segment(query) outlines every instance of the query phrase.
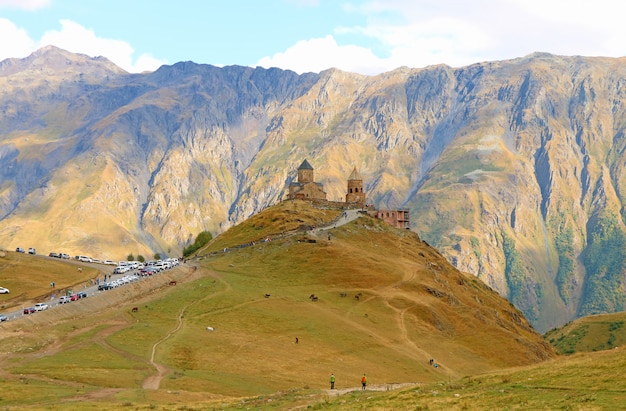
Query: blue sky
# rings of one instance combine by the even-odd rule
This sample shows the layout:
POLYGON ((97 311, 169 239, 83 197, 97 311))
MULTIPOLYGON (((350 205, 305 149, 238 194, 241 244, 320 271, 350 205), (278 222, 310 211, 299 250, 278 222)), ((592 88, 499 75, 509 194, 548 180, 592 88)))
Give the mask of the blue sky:
POLYGON ((331 67, 371 75, 392 70, 400 66, 417 67, 440 64, 458 67, 478 62, 516 58, 538 51, 564 55, 620 57, 626 55, 626 26, 621 20, 625 14, 626 2, 613 0, 420 0, 0 0, 0 58, 25 57, 40 47, 51 44, 70 51, 95 56, 104 56, 129 72, 154 70, 161 65, 191 60, 203 64, 278 67, 299 72, 318 72, 331 67))

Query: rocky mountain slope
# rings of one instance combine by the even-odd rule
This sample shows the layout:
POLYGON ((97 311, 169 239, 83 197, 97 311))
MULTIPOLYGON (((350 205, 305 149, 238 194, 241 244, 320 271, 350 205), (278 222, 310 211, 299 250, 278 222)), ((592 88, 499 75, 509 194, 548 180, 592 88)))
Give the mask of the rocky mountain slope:
POLYGON ((0 245, 12 248, 19 246, 120 259, 131 253, 150 256, 154 251, 174 256, 203 229, 216 234, 281 199, 298 166, 306 157, 332 200, 344 198, 347 177, 356 165, 364 180, 369 202, 381 208, 409 208, 413 229, 437 248, 459 269, 476 275, 520 308, 538 330, 546 330, 578 316, 624 310, 624 190, 625 104, 626 59, 567 57, 538 54, 508 61, 489 62, 458 68, 435 66, 418 69, 403 68, 370 77, 335 70, 301 75, 283 70, 231 66, 221 68, 184 61, 146 74, 127 74, 103 58, 93 59, 47 46, 25 59, 0 62, 0 245))

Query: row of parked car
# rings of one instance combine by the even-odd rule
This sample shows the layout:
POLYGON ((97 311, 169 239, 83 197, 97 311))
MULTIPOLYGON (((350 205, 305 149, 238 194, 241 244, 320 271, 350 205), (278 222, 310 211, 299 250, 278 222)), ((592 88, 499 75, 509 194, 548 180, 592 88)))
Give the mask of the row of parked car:
POLYGON ((70 259, 70 258, 69 254, 64 253, 60 253, 52 252, 50 254, 49 252, 49 257, 65 259, 70 259))
POLYGON ((61 296, 59 300, 59 304, 63 304, 79 300, 85 298, 88 296, 86 292, 78 292, 78 293, 67 296, 61 296))
POLYGON ((121 274, 137 269, 139 270, 140 275, 146 276, 158 272, 171 268, 179 264, 179 260, 174 258, 167 258, 169 259, 154 261, 148 261, 144 263, 135 261, 120 262, 114 270, 114 274, 121 274))
MULTIPOLYGON (((163 260, 148 261, 144 263, 136 261, 123 261, 112 264, 117 264, 114 274, 123 273, 134 270, 138 270, 135 273, 129 274, 109 282, 102 283, 97 286, 98 291, 103 291, 118 287, 138 280, 143 276, 149 276, 169 268, 172 268, 180 263, 179 259, 171 258, 163 260)), ((61 296, 59 299, 59 304, 65 304, 85 298, 89 295, 85 292, 80 292, 67 296, 61 296)), ((23 314, 27 315, 46 310, 51 306, 45 303, 38 303, 32 306, 23 309, 23 314)), ((50 253, 49 257, 69 259, 69 255, 62 253, 50 253)), ((80 259, 77 257, 84 257, 79 261, 104 263, 101 261, 94 260, 86 261, 90 257, 80 256, 76 256, 75 259, 80 259)), ((0 313, 0 322, 9 320, 6 315, 0 313)), ((0 293, 4 292, 9 293, 8 289, 0 287, 0 293)))
POLYGON ((43 311, 48 309, 49 308, 48 304, 44 303, 38 303, 34 305, 35 306, 25 308, 23 311, 24 314, 31 314, 39 311, 43 311))
MULTIPOLYGON (((88 296, 86 292, 80 292, 67 296, 61 296, 59 300, 59 304, 65 304, 70 302, 79 300, 87 297, 88 296)), ((33 306, 25 308, 24 307, 23 314, 30 314, 41 311, 47 310, 49 307, 49 305, 45 303, 38 303, 33 306)))
MULTIPOLYGON (((31 248, 28 249, 28 254, 35 255, 36 253, 36 249, 31 247, 31 248)), ((21 247, 17 247, 16 250, 16 252, 21 253, 25 253, 25 250, 21 247)))

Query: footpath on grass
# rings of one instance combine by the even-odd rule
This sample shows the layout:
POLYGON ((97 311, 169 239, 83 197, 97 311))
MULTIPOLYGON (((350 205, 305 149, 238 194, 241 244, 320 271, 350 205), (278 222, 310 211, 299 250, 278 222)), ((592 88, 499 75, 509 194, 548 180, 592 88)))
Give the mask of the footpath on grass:
MULTIPOLYGON (((396 390, 402 388, 417 386, 422 385, 419 383, 391 383, 387 384, 376 384, 368 385, 364 391, 389 391, 396 390)), ((325 390, 324 392, 330 396, 338 396, 347 394, 352 392, 359 391, 363 391, 361 386, 356 387, 338 388, 325 390)))

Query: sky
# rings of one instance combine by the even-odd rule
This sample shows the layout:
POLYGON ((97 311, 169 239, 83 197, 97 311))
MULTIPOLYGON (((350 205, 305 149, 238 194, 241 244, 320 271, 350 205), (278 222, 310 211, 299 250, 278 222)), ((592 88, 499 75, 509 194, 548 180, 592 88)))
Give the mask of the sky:
POLYGON ((153 71, 162 65, 184 61, 221 66, 231 65, 277 67, 301 73, 322 71, 331 68, 368 75, 374 75, 404 66, 418 68, 439 64, 460 67, 480 62, 511 59, 537 52, 567 55, 620 57, 626 55, 626 26, 623 22, 626 10, 626 2, 617 0, 249 0, 0 0, 0 60, 25 57, 42 46, 53 45, 72 52, 105 57, 129 72, 153 71))

